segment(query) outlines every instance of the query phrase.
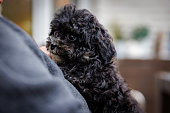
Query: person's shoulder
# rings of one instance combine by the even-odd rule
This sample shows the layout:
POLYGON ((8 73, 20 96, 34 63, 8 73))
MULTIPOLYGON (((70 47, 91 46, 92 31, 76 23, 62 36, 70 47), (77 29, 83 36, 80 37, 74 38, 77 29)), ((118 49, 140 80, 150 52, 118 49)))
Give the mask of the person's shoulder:
POLYGON ((6 18, 1 15, 0 16, 0 23, 1 25, 5 25, 10 27, 14 27, 15 25, 15 24, 6 18))

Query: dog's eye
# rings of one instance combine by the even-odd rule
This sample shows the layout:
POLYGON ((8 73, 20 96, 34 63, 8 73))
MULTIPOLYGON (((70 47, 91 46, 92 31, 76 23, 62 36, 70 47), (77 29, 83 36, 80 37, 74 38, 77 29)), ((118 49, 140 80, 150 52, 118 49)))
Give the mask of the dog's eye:
POLYGON ((58 46, 51 44, 51 50, 55 50, 53 49, 58 46))
POLYGON ((56 30, 54 33, 55 38, 56 36, 57 38, 58 33, 56 30))
POLYGON ((72 35, 67 38, 71 41, 74 41, 78 38, 76 37, 72 35))

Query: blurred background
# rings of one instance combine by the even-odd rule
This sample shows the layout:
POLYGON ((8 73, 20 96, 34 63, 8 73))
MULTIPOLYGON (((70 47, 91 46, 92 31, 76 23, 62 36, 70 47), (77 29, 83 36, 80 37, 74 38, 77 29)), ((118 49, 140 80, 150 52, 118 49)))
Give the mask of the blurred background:
POLYGON ((11 20, 26 31, 36 42, 39 46, 44 45, 49 32, 49 24, 56 10, 68 3, 73 3, 79 8, 84 8, 90 10, 98 19, 100 23, 104 25, 104 26, 113 37, 114 42, 118 55, 119 62, 120 72, 127 82, 132 89, 136 90, 141 93, 134 94, 142 105, 144 110, 148 113, 170 113, 170 58, 170 0, 4 0, 4 2, 2 5, 2 15, 11 20))

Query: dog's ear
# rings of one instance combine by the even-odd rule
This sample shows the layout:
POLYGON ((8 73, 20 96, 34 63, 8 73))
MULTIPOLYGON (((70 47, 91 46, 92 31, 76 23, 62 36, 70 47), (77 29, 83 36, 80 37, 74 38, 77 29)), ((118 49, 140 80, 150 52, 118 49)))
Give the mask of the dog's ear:
POLYGON ((98 52, 99 55, 101 59, 104 64, 105 65, 111 61, 113 57, 117 56, 116 55, 116 51, 112 41, 112 38, 111 37, 104 29, 103 32, 100 30, 99 30, 96 36, 98 37, 96 37, 98 41, 97 48, 99 49, 98 52))

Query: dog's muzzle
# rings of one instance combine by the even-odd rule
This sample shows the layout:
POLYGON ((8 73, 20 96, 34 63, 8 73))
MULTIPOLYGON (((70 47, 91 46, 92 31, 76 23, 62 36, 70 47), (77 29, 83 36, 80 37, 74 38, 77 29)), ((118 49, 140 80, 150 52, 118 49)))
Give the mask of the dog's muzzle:
POLYGON ((52 59, 55 63, 62 63, 63 61, 63 60, 60 56, 52 54, 51 53, 52 59))

